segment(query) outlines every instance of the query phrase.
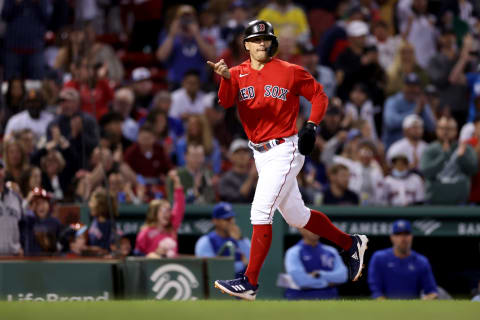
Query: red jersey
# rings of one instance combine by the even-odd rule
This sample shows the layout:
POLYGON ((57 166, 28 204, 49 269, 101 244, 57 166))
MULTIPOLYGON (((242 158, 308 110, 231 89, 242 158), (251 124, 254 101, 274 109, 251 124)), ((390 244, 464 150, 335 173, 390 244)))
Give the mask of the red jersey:
POLYGON ((222 77, 218 94, 220 104, 226 108, 237 105, 241 121, 248 137, 253 143, 259 143, 273 139, 292 136, 297 133, 296 122, 299 111, 299 96, 303 96, 312 103, 312 109, 309 121, 318 124, 324 116, 328 103, 328 98, 323 91, 323 87, 305 70, 300 66, 283 61, 275 57, 260 70, 251 69, 250 59, 230 69, 231 76, 228 80, 222 77))

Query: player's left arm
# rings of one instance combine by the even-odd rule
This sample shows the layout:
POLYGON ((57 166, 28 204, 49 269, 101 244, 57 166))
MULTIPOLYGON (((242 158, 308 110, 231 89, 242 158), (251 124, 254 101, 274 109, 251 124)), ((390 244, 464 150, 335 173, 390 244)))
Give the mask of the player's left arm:
POLYGON ((421 283, 424 294, 425 295, 421 298, 425 300, 430 300, 438 298, 438 291, 436 282, 429 262, 425 257, 424 267, 422 269, 422 274, 420 275, 421 283))
POLYGON ((320 123, 324 116, 327 109, 328 103, 328 97, 323 90, 323 86, 314 79, 311 74, 301 67, 296 67, 294 73, 294 85, 293 90, 295 94, 303 96, 312 103, 311 113, 308 122, 314 123, 316 126, 320 123))

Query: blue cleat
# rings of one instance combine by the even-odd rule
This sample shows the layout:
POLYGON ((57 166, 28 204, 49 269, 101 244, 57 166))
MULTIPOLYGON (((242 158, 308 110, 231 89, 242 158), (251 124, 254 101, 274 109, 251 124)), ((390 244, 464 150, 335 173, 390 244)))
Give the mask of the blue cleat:
POLYGON ((343 252, 344 261, 347 267, 348 271, 348 277, 350 281, 357 281, 361 277, 364 266, 364 254, 367 248, 368 238, 364 235, 359 235, 355 234, 351 236, 353 240, 352 247, 348 250, 343 252))
POLYGON ((245 300, 254 301, 256 297, 257 292, 259 285, 254 286, 250 284, 247 277, 243 276, 244 277, 231 280, 216 280, 214 286, 223 292, 228 294, 245 300))

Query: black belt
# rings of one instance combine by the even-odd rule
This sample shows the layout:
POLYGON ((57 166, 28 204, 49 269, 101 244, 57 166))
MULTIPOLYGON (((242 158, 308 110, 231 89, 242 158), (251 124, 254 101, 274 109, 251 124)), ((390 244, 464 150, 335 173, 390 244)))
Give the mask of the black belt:
POLYGON ((284 143, 286 141, 282 138, 278 138, 280 139, 273 139, 263 143, 256 144, 250 141, 249 144, 250 147, 257 151, 262 153, 267 151, 271 149, 277 145, 284 143))

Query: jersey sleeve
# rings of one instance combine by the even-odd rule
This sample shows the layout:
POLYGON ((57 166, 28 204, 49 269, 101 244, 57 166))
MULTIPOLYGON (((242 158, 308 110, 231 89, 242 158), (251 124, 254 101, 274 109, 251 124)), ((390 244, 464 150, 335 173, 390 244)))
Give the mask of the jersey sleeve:
POLYGON ((200 257, 214 257, 217 255, 216 254, 213 248, 207 235, 204 235, 198 240, 195 246, 195 256, 200 257))
POLYGON ((228 108, 234 105, 239 91, 238 87, 238 83, 236 79, 236 73, 234 69, 230 69, 230 73, 231 75, 230 79, 221 78, 220 86, 218 92, 219 102, 224 108, 228 108))
POLYGON ((303 96, 311 102, 312 106, 309 121, 319 124, 323 118, 325 114, 328 104, 328 98, 323 89, 322 85, 315 80, 306 70, 300 67, 296 67, 294 74, 294 87, 293 89, 295 94, 303 96))

